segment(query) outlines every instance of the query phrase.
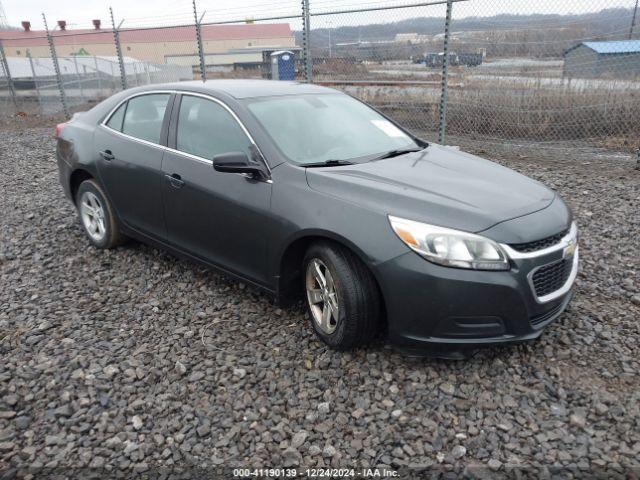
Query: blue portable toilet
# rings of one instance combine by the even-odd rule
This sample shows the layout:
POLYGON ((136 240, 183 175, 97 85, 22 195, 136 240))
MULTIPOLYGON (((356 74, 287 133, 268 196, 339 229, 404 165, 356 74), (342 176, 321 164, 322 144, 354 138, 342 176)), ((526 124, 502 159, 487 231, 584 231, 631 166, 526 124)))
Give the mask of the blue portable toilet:
POLYGON ((271 78, 275 80, 295 80, 295 60, 293 52, 289 51, 278 51, 271 53, 271 78))

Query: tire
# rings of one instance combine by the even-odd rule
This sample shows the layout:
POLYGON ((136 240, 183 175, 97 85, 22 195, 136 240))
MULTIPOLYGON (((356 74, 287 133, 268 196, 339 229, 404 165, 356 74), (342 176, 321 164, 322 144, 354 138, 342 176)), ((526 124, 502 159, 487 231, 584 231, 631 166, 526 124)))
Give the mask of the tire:
POLYGON ((365 345, 371 342, 380 330, 381 320, 381 296, 373 275, 354 253, 343 247, 329 242, 318 242, 309 247, 303 261, 303 280, 306 306, 314 330, 320 339, 330 347, 337 350, 346 350, 365 345), (325 291, 320 286, 321 281, 316 272, 317 267, 325 280, 325 291), (331 313, 328 319, 325 309, 329 309, 331 313), (329 283, 334 285, 332 295, 329 283))
POLYGON ((90 243, 100 249, 110 249, 124 242, 124 236, 120 233, 118 223, 112 206, 108 200, 102 189, 95 180, 89 179, 82 182, 79 187, 76 194, 76 206, 80 219, 81 224, 90 243))

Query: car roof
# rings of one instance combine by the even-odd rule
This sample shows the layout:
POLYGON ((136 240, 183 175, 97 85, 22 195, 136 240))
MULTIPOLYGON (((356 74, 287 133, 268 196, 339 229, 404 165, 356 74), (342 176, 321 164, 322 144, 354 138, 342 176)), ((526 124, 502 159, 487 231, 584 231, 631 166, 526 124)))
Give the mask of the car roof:
POLYGON ((312 84, 293 81, 284 81, 253 79, 215 79, 204 81, 190 81, 169 83, 160 85, 150 85, 142 90, 172 89, 186 91, 190 91, 202 93, 223 93, 238 99, 284 95, 317 94, 340 93, 336 90, 312 84))

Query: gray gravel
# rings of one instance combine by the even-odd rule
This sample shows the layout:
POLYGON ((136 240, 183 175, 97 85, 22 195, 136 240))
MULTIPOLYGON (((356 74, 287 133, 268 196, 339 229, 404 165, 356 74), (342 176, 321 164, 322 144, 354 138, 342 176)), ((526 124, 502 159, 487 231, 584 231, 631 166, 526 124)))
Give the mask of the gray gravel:
POLYGON ((500 162, 540 179, 560 192, 575 210, 581 228, 582 268, 573 305, 536 343, 483 351, 471 360, 459 362, 406 358, 380 345, 346 354, 331 352, 313 336, 301 308, 278 309, 261 293, 137 242, 113 251, 99 251, 89 246, 58 183, 51 127, 0 131, 0 469, 23 475, 58 468, 93 468, 135 474, 165 467, 215 465, 250 467, 354 466, 426 469, 482 477, 516 468, 570 471, 578 478, 597 471, 622 476, 640 468, 640 402, 638 345, 640 341, 640 177, 632 158, 595 152, 575 158, 570 151, 494 152, 500 162))

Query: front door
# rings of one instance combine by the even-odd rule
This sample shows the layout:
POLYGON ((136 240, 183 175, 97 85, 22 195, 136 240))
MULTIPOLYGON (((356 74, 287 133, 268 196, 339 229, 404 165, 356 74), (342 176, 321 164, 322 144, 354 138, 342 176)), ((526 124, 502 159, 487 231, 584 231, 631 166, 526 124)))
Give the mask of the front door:
POLYGON ((98 172, 120 220, 128 226, 148 235, 161 239, 166 237, 161 200, 163 175, 161 166, 163 153, 161 138, 166 110, 171 94, 167 93, 137 95, 124 103, 114 112, 105 125, 96 129, 94 144, 98 155, 98 172))
POLYGON ((224 105, 208 98, 183 94, 174 108, 180 108, 172 117, 176 121, 175 138, 168 139, 171 150, 165 152, 162 164, 164 176, 163 201, 169 241, 179 248, 227 270, 261 283, 267 279, 267 241, 265 233, 270 222, 271 182, 254 180, 238 174, 217 172, 213 168, 211 159, 217 154, 241 151, 250 155, 251 141, 235 118, 224 105))

